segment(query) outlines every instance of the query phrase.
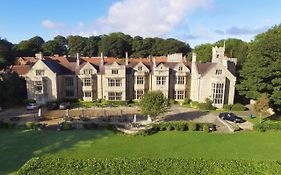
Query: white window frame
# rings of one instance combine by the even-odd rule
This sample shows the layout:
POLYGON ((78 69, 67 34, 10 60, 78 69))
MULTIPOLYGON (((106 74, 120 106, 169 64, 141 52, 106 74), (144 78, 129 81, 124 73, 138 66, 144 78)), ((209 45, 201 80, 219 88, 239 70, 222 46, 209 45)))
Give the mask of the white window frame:
POLYGON ((111 101, 121 101, 122 99, 122 92, 108 92, 108 100, 111 101))
POLYGON ((212 83, 212 94, 213 104, 223 104, 224 102, 224 98, 225 84, 223 83, 212 83))
POLYGON ((164 76, 157 76, 156 79, 156 85, 165 85, 166 83, 166 77, 164 76))
POLYGON ((90 91, 84 91, 84 97, 88 98, 92 97, 92 92, 90 91))
POLYGON ((221 75, 222 73, 222 69, 217 69, 215 73, 217 75, 221 75))
POLYGON ((184 100, 185 96, 185 91, 183 90, 177 90, 176 92, 175 90, 175 94, 174 98, 177 100, 184 100))
POLYGON ((136 90, 135 93, 135 99, 140 99, 144 94, 144 90, 136 90))
POLYGON ((140 71, 142 71, 142 69, 143 71, 142 66, 138 66, 137 70, 140 71))
POLYGON ((114 75, 118 74, 118 69, 112 69, 111 71, 112 75, 114 75))
POLYGON ((36 76, 44 76, 45 74, 45 70, 39 69, 37 70, 35 70, 36 76))
POLYGON ((176 79, 176 84, 185 84, 185 77, 183 76, 177 76, 176 79))
POLYGON ((83 78, 83 86, 92 86, 92 79, 90 78, 83 78))
POLYGON ((84 69, 83 73, 85 74, 83 75, 91 75, 93 71, 91 70, 93 69, 84 69))
POLYGON ((137 76, 136 79, 136 84, 140 85, 144 84, 144 77, 142 76, 137 76))

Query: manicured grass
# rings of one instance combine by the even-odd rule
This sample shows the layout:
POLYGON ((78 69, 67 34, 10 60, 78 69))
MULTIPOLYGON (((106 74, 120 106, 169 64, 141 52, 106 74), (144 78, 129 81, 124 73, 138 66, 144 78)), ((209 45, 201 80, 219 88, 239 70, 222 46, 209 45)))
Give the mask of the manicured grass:
POLYGON ((267 132, 263 133, 255 132, 242 132, 231 134, 205 133, 201 132, 182 132, 170 131, 162 132, 149 136, 128 136, 119 134, 115 134, 110 131, 82 131, 76 130, 59 132, 55 131, 45 131, 41 132, 35 131, 13 130, 2 130, 0 132, 0 149, 0 174, 5 174, 16 171, 23 164, 32 157, 36 156, 47 157, 80 158, 122 158, 126 157, 135 158, 183 158, 226 159, 259 160, 281 160, 281 132, 267 132))

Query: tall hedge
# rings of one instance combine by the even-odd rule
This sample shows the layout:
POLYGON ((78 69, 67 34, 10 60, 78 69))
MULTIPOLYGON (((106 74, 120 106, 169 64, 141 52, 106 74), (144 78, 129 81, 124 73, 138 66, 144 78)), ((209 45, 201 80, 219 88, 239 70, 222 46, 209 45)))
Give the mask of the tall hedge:
POLYGON ((279 161, 266 161, 244 160, 216 160, 194 159, 178 159, 174 158, 156 159, 143 158, 135 159, 122 158, 108 159, 75 159, 53 158, 33 158, 22 166, 17 173, 19 175, 33 175, 42 174, 47 175, 66 174, 85 175, 94 174, 101 175, 106 174, 110 175, 121 174, 131 175, 142 174, 151 174, 174 175, 178 174, 199 175, 220 175, 229 174, 233 175, 250 174, 260 175, 261 174, 280 174, 281 170, 281 165, 279 161))

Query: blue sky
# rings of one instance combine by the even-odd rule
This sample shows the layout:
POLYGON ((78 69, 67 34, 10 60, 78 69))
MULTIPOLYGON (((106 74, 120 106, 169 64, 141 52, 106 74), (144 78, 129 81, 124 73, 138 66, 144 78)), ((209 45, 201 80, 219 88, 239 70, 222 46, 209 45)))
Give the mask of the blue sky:
POLYGON ((238 38, 247 41, 254 39, 254 36, 281 22, 281 1, 273 0, 82 0, 78 1, 72 0, 28 0, 24 1, 20 0, 11 0, 1 2, 0 18, 0 37, 5 38, 14 43, 30 38, 36 35, 42 36, 45 40, 49 40, 59 34, 66 36, 71 35, 80 35, 85 36, 105 34, 112 32, 123 32, 134 36, 139 35, 145 37, 161 37, 165 38, 172 37, 179 39, 188 43, 192 46, 208 42, 214 42, 220 39, 227 38, 238 38))

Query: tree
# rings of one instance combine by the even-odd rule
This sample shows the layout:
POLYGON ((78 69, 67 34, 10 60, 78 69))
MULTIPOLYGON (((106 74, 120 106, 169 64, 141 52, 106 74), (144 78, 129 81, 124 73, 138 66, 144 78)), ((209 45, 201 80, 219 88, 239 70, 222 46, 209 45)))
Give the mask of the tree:
POLYGON ((98 44, 100 40, 100 37, 98 36, 93 36, 89 37, 86 41, 86 45, 84 49, 83 50, 83 54, 86 56, 98 56, 99 52, 98 47, 99 45, 98 44))
POLYGON ((165 110, 168 103, 166 98, 165 98, 163 93, 160 91, 152 91, 143 95, 139 102, 141 113, 144 115, 150 115, 151 117, 155 117, 161 113, 163 113, 165 110))
POLYGON ((6 92, 4 93, 0 93, 0 101, 6 105, 11 105, 20 104, 25 98, 26 100, 26 83, 24 78, 18 76, 17 74, 13 73, 7 73, 5 74, 1 74, 0 77, 0 88, 1 92, 6 92))
POLYGON ((266 116, 268 114, 269 104, 269 100, 267 96, 267 94, 263 93, 261 96, 254 105, 254 107, 255 111, 259 114, 260 118, 260 124, 262 121, 262 116, 266 116))
MULTIPOLYGON (((212 58, 212 50, 213 44, 208 43, 206 44, 202 44, 194 47, 193 52, 195 52, 197 56, 197 61, 200 62, 210 62, 212 58)), ((189 60, 193 59, 192 58, 192 54, 189 54, 188 57, 189 60)))
POLYGON ((13 44, 4 39, 1 39, 0 37, 0 70, 12 64, 13 64, 13 63, 15 59, 14 53, 12 47, 13 49, 13 44))
POLYGON ((40 37, 38 36, 34 36, 36 37, 31 38, 28 40, 24 40, 19 43, 16 46, 15 44, 16 55, 19 56, 33 56, 37 53, 43 50, 42 47, 43 43, 44 45, 44 40, 40 37))
POLYGON ((61 55, 66 55, 67 53, 67 42, 66 38, 60 35, 57 36, 53 39, 55 40, 46 41, 48 42, 44 43, 42 47, 43 47, 44 53, 46 55, 52 55, 56 54, 61 55))
POLYGON ((131 53, 131 44, 130 37, 122 33, 111 33, 110 35, 106 35, 102 36, 100 41, 99 44, 99 51, 104 53, 104 55, 109 56, 117 57, 120 58, 124 58, 126 52, 131 53))
POLYGON ((277 112, 281 112, 281 92, 280 94, 281 86, 281 34, 281 25, 273 27, 266 32, 256 36, 254 41, 250 44, 249 53, 247 58, 240 72, 241 76, 241 83, 236 87, 241 95, 245 95, 247 98, 254 99, 258 99, 262 93, 267 93, 271 103, 277 112))
POLYGON ((75 53, 82 53, 83 55, 83 51, 86 45, 87 38, 79 36, 73 36, 71 35, 67 37, 68 47, 69 48, 68 52, 69 54, 74 56, 75 55, 77 54, 75 53))

